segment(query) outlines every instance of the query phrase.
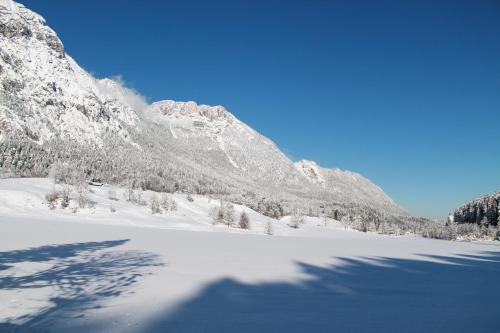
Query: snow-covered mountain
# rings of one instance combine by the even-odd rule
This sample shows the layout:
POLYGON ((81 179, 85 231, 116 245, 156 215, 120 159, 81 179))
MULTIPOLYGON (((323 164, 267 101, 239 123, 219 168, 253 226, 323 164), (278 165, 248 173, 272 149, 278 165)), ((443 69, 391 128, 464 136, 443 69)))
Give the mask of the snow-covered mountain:
POLYGON ((152 119, 165 127, 177 145, 185 145, 190 150, 197 149, 197 156, 205 156, 205 160, 213 160, 215 168, 230 169, 226 171, 241 176, 249 177, 254 181, 264 181, 278 184, 285 183, 297 184, 299 180, 292 163, 271 140, 261 135, 235 117, 222 106, 216 106, 198 105, 194 102, 176 102, 167 100, 154 103, 151 105, 149 114, 152 119))
POLYGON ((337 169, 324 169, 309 161, 292 162, 274 143, 239 120, 222 106, 199 105, 194 102, 159 101, 148 105, 143 98, 116 80, 94 78, 65 53, 62 42, 41 16, 10 0, 0 0, 0 168, 9 169, 24 175, 43 174, 55 160, 76 160, 89 176, 98 176, 109 182, 122 182, 132 175, 144 188, 182 190, 230 195, 243 202, 265 197, 283 201, 289 206, 299 206, 315 213, 326 204, 347 214, 357 214, 367 209, 394 215, 408 215, 377 186, 358 174, 337 169), (27 143, 36 144, 25 153, 27 143), (19 137, 23 138, 23 144, 16 144, 19 137))
POLYGON ((45 142, 55 136, 84 143, 90 142, 102 144, 102 134, 108 131, 114 132, 124 138, 129 136, 124 126, 137 124, 137 116, 135 111, 112 93, 113 87, 106 81, 100 82, 85 71, 70 57, 65 52, 61 41, 41 16, 10 0, 0 0, 0 85, 0 137, 11 131, 22 131, 36 142, 45 142))

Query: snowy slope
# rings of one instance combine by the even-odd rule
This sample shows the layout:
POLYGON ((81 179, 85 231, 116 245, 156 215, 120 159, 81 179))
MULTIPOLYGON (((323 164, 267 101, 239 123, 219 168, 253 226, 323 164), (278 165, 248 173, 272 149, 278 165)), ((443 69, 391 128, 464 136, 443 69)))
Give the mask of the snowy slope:
POLYGON ((327 228, 310 221, 307 226, 287 235, 278 224, 272 237, 259 231, 259 224, 267 218, 251 211, 252 230, 246 231, 211 225, 205 215, 209 205, 205 198, 196 195, 194 202, 187 202, 184 195, 175 197, 179 205, 178 212, 152 216, 145 207, 112 200, 117 212, 111 214, 105 188, 96 188, 91 198, 96 201, 95 208, 72 213, 69 208, 50 210, 43 202, 43 194, 50 190, 51 184, 45 179, 7 179, 0 182, 0 332, 114 332, 118 333, 161 332, 348 332, 495 332, 500 324, 498 313, 500 293, 495 287, 500 269, 500 252, 493 242, 453 242, 410 237, 394 237, 345 230, 333 222, 327 228))
POLYGON ((240 233, 264 235, 267 222, 272 223, 273 235, 280 235, 326 237, 329 231, 344 228, 339 222, 329 218, 326 225, 322 219, 308 217, 303 225, 298 229, 288 227, 289 217, 278 220, 271 219, 247 207, 235 204, 235 223, 232 228, 222 224, 214 225, 210 212, 211 208, 220 206, 221 201, 198 195, 192 195, 194 202, 189 202, 185 194, 168 194, 168 198, 175 200, 177 204, 177 211, 164 211, 160 214, 152 214, 149 205, 152 196, 160 197, 158 193, 147 191, 135 191, 141 195, 146 204, 140 205, 127 201, 127 189, 106 185, 99 187, 92 186, 89 195, 91 203, 87 208, 78 208, 76 201, 76 191, 73 186, 55 185, 52 180, 44 178, 12 178, 8 179, 0 179, 0 215, 22 217, 43 216, 47 219, 56 220, 84 220, 88 223, 130 226, 165 229, 175 229, 196 231, 240 233), (49 208, 45 195, 53 191, 61 191, 69 187, 71 200, 69 207, 64 209, 59 206, 53 210, 49 208), (247 213, 250 220, 250 230, 241 230, 237 224, 241 212, 247 213), (109 194, 110 190, 115 193, 112 200, 109 194))
POLYGON ((159 101, 148 105, 142 97, 116 80, 94 78, 65 53, 62 42, 41 16, 10 0, 0 0, 0 149, 2 140, 15 134, 41 145, 40 150, 32 149, 16 157, 13 152, 20 151, 27 145, 23 142, 9 146, 8 153, 0 157, 0 169, 4 164, 23 175, 43 175, 53 161, 61 158, 72 159, 85 156, 97 158, 90 165, 120 165, 121 176, 115 177, 116 170, 99 172, 99 176, 110 173, 108 181, 129 176, 124 173, 134 169, 155 169, 155 173, 182 173, 189 183, 185 188, 204 188, 200 191, 214 190, 233 195, 275 198, 302 209, 316 211, 326 203, 351 214, 363 212, 368 208, 387 214, 408 215, 378 187, 359 175, 346 171, 321 169, 312 162, 299 162, 295 165, 272 141, 256 132, 221 106, 198 105, 194 102, 159 101), (80 144, 78 148, 86 152, 68 151, 62 154, 53 147, 66 147, 65 142, 80 144), (130 156, 135 164, 125 162, 117 163, 124 156, 130 156), (26 172, 26 167, 38 163, 43 165, 36 165, 26 172), (167 165, 169 170, 156 170, 167 165), (100 149, 93 153, 94 146, 100 149), (137 150, 130 152, 130 146, 137 150))
POLYGON ((318 185, 339 196, 349 196, 367 202, 373 201, 390 211, 390 210, 398 206, 391 198, 384 193, 382 189, 361 175, 357 173, 346 170, 322 168, 313 161, 302 160, 295 163, 297 170, 312 183, 318 185))

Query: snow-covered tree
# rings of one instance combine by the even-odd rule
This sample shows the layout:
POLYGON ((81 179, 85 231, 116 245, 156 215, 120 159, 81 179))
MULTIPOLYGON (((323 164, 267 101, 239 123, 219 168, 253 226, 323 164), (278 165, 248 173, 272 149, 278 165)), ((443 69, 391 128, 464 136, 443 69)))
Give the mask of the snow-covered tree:
POLYGON ((75 187, 77 195, 76 198, 77 203, 79 208, 84 208, 89 202, 88 196, 89 192, 88 184, 84 174, 79 172, 75 178, 75 187))
POLYGON ((112 188, 108 190, 108 199, 115 201, 118 201, 119 200, 117 194, 116 190, 112 188))
POLYGON ((290 220, 288 224, 291 228, 295 228, 296 229, 298 228, 304 223, 305 219, 304 215, 301 213, 296 209, 295 209, 290 217, 290 220))
POLYGON ((241 212, 239 221, 239 225, 241 229, 250 229, 250 222, 249 217, 247 213, 243 211, 244 212, 241 212))
POLYGON ((224 224, 225 224, 229 227, 233 225, 235 221, 235 213, 234 206, 230 203, 228 203, 223 206, 223 210, 224 214, 223 219, 224 224))
POLYGON ((268 235, 273 235, 274 233, 274 229, 271 220, 267 220, 265 225, 264 228, 264 233, 268 235))
POLYGON ((162 212, 161 208, 160 203, 157 196, 156 195, 152 195, 152 196, 149 203, 150 211, 153 214, 161 214, 162 212))

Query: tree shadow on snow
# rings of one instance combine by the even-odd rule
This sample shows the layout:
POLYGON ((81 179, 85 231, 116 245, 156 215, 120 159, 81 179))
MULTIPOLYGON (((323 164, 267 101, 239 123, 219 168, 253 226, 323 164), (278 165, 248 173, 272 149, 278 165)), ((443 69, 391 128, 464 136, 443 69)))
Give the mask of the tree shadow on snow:
POLYGON ((55 296, 49 297, 50 305, 33 314, 25 315, 10 322, 0 323, 0 332, 42 332, 50 329, 56 321, 63 321, 80 317, 85 310, 101 308, 100 301, 110 297, 115 297, 129 293, 129 287, 138 281, 140 277, 150 273, 149 268, 163 265, 159 256, 152 253, 140 251, 104 251, 123 244, 129 241, 129 239, 108 241, 53 245, 14 251, 0 252, 0 289, 20 291, 24 290, 51 287, 55 289, 55 296), (16 264, 25 262, 44 263, 48 267, 27 275, 18 275, 8 274, 7 269, 16 264))
POLYGON ((177 307, 174 311, 164 314, 144 328, 143 332, 229 332, 248 333, 252 332, 269 333, 288 332, 433 332, 500 332, 500 252, 485 252, 478 256, 467 255, 444 257, 420 255, 418 259, 400 259, 380 257, 372 258, 340 258, 342 264, 329 267, 319 267, 301 262, 297 263, 309 277, 296 283, 278 283, 246 284, 230 279, 223 279, 206 287, 196 296, 177 307))

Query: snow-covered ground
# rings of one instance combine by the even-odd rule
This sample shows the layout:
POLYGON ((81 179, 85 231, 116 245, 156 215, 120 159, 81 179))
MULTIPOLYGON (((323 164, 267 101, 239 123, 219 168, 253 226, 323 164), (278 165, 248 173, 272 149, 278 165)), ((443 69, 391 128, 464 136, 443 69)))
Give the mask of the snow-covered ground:
POLYGON ((160 200, 163 194, 147 191, 135 191, 141 194, 144 205, 127 202, 128 190, 107 185, 101 186, 88 186, 91 191, 88 195, 90 205, 83 209, 77 207, 75 189, 71 187, 72 197, 69 207, 62 209, 59 203, 55 209, 50 210, 45 195, 54 191, 62 191, 65 187, 61 185, 55 185, 51 179, 39 178, 13 178, 11 179, 0 179, 0 215, 27 217, 47 218, 52 221, 57 220, 127 226, 134 226, 164 229, 175 229, 196 231, 241 233, 250 234, 265 234, 266 223, 271 222, 274 235, 329 237, 331 233, 344 228, 339 222, 332 220, 326 221, 316 218, 306 218, 304 224, 298 229, 293 229, 288 226, 290 219, 286 217, 278 221, 267 217, 245 206, 235 205, 235 227, 230 228, 223 224, 214 225, 213 220, 210 216, 210 209, 220 206, 220 201, 201 196, 192 195, 193 201, 188 201, 186 194, 167 194, 168 198, 175 200, 177 207, 176 211, 168 211, 162 210, 162 214, 152 214, 149 204, 153 194, 160 200), (239 217, 241 212, 246 212, 250 219, 250 230, 244 230, 237 227, 239 217), (110 189, 114 194, 115 199, 110 199, 110 189))
MULTIPOLYGON (((245 207, 235 206, 237 213, 244 209, 250 216, 251 230, 245 230, 212 224, 207 212, 218 202, 198 195, 190 203, 184 195, 169 195, 178 203, 178 211, 152 216, 148 207, 126 202, 124 189, 115 189, 119 201, 108 199, 109 187, 94 187, 90 197, 95 206, 73 212, 72 208, 50 210, 43 197, 53 186, 49 179, 1 179, 0 184, 0 332, 335 332, 494 332, 500 330, 500 291, 498 287, 500 272, 500 246, 494 242, 455 242, 425 239, 409 236, 395 237, 345 230, 338 222, 309 219, 299 230, 288 228, 286 220, 273 222, 274 236, 263 234, 268 218, 245 207)), ((152 193, 143 193, 146 200, 152 193)))

